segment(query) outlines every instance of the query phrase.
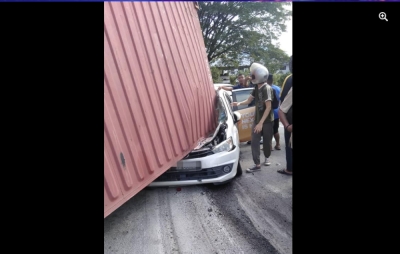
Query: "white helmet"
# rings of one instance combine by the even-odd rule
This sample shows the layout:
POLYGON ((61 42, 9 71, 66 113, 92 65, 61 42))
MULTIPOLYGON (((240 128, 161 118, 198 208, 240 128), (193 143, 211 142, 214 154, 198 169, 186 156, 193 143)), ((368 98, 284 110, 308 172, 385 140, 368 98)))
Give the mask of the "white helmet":
POLYGON ((250 72, 252 76, 252 83, 255 84, 265 83, 267 81, 269 74, 269 73, 268 69, 264 66, 260 64, 256 63, 253 63, 250 67, 250 72))

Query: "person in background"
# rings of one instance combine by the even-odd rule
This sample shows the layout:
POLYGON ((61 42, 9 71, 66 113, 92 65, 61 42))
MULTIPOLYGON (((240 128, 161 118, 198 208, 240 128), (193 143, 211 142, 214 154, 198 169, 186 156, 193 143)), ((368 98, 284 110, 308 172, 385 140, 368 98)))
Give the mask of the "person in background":
POLYGON ((245 82, 247 85, 247 87, 252 88, 256 86, 252 83, 251 79, 252 81, 252 77, 250 76, 249 76, 245 78, 245 82))
MULTIPOLYGON (((274 113, 274 123, 273 127, 275 142, 276 142, 275 149, 277 150, 281 150, 280 145, 279 125, 279 117, 278 113, 279 107, 275 109, 273 109, 274 113)), ((273 83, 273 76, 271 73, 268 78, 267 82, 273 89, 278 100, 280 100, 279 96, 280 94, 280 87, 279 87, 274 84, 273 83)), ((271 150, 273 150, 272 147, 272 141, 271 144, 271 150)))
POLYGON ((217 89, 219 90, 222 89, 227 91, 231 91, 237 89, 246 88, 248 87, 247 82, 247 80, 243 74, 239 74, 237 78, 238 80, 238 84, 237 82, 235 86, 221 86, 217 89))
MULTIPOLYGON (((251 76, 247 76, 245 80, 245 81, 248 85, 249 88, 254 87, 256 86, 252 83, 251 79, 252 81, 252 77, 251 76)), ((247 106, 251 107, 255 105, 254 102, 254 100, 247 106)), ((261 137, 260 145, 261 144, 263 144, 263 137, 261 137)), ((246 143, 250 145, 251 143, 251 141, 249 141, 246 143)))

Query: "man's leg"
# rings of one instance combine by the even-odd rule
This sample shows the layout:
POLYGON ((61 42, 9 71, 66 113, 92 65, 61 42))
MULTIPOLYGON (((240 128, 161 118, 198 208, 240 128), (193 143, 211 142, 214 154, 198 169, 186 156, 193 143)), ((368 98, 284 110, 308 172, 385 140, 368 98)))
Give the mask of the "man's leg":
POLYGON ((260 169, 261 164, 260 161, 260 141, 262 133, 263 132, 258 133, 254 133, 255 123, 253 123, 252 128, 252 133, 251 148, 252 152, 253 160, 255 164, 254 166, 246 170, 246 172, 251 172, 255 170, 260 169))
POLYGON ((265 158, 265 162, 264 165, 268 166, 271 164, 268 159, 270 157, 271 153, 271 146, 273 134, 273 122, 264 122, 263 127, 263 132, 262 130, 264 142, 263 145, 263 149, 265 158))
POLYGON ((286 160, 287 164, 286 171, 292 173, 292 148, 291 148, 289 143, 290 139, 291 133, 286 130, 285 131, 285 144, 286 156, 286 160))
MULTIPOLYGON (((279 118, 274 120, 274 137, 276 142, 275 149, 280 150, 280 143, 279 126, 279 118)), ((272 144, 271 145, 272 147, 272 144)))

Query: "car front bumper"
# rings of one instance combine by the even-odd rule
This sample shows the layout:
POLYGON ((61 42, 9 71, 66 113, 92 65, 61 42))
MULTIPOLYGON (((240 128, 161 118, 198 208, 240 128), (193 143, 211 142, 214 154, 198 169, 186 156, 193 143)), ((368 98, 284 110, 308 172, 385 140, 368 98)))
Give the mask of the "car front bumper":
POLYGON ((232 151, 219 153, 200 158, 181 160, 185 162, 201 162, 201 170, 193 171, 179 171, 171 168, 149 185, 148 187, 182 186, 215 183, 222 183, 230 180, 236 176, 239 159, 240 148, 236 145, 232 151), (230 166, 230 172, 226 173, 222 170, 226 166, 230 166))

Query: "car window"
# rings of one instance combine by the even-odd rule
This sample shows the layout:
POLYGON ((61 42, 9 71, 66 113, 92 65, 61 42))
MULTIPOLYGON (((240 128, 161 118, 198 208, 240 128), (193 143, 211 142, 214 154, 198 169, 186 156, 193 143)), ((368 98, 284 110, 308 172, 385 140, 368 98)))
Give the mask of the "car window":
POLYGON ((224 92, 224 95, 227 101, 229 106, 228 105, 228 110, 232 117, 233 118, 234 118, 233 113, 232 106, 230 104, 233 102, 231 96, 226 92, 224 92))
MULTIPOLYGON (((236 91, 234 92, 236 96, 236 102, 239 102, 247 100, 250 95, 252 91, 251 89, 247 90, 241 91, 236 91)), ((244 109, 245 108, 254 106, 254 100, 248 105, 242 105, 238 106, 238 110, 244 109)))

